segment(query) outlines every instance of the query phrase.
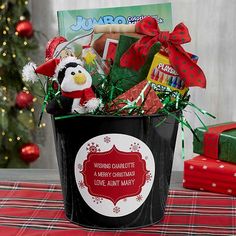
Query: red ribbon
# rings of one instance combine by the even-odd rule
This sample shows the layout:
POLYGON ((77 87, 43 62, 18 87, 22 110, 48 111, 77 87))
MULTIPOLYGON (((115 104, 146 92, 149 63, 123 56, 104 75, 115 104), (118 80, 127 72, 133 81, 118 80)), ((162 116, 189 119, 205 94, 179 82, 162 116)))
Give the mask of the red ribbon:
POLYGON ((136 32, 144 35, 125 52, 122 56, 120 60, 120 67, 127 67, 137 71, 140 67, 144 65, 147 58, 148 53, 151 48, 156 42, 160 42, 166 44, 168 49, 169 55, 169 59, 172 66, 176 71, 179 74, 180 78, 184 80, 187 87, 197 86, 205 88, 206 86, 206 79, 204 74, 200 67, 194 62, 186 51, 179 45, 192 41, 187 28, 183 23, 178 24, 173 31, 174 32, 169 33, 168 31, 160 31, 158 24, 155 18, 150 17, 146 17, 140 21, 136 23, 135 28, 136 32))
POLYGON ((208 131, 204 133, 203 144, 203 152, 205 156, 210 157, 216 159, 218 159, 219 149, 219 142, 220 134, 225 131, 233 129, 236 129, 236 123, 228 123, 230 124, 219 125, 221 126, 212 127, 208 128, 208 131))

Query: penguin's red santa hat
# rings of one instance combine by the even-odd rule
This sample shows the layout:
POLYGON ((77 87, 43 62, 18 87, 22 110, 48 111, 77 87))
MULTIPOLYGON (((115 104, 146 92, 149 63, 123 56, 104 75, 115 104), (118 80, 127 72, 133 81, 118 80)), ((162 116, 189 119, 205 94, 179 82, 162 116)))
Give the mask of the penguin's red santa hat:
POLYGON ((57 66, 60 62, 60 58, 54 58, 55 54, 63 47, 63 45, 68 43, 67 39, 61 36, 57 36, 59 37, 55 37, 49 41, 46 47, 45 54, 45 63, 44 63, 37 67, 35 63, 31 62, 24 66, 22 73, 23 80, 28 82, 29 81, 35 83, 38 79, 38 74, 44 75, 48 77, 53 77, 55 73, 55 70, 57 66))
POLYGON ((62 60, 58 58, 54 58, 49 60, 37 67, 36 64, 35 64, 31 62, 24 66, 22 73, 23 79, 25 81, 36 82, 38 79, 38 74, 43 75, 49 77, 57 77, 60 70, 64 68, 68 63, 76 63, 82 66, 83 66, 83 62, 75 57, 69 57, 62 59, 62 60))
POLYGON ((33 83, 39 80, 38 74, 43 75, 44 75, 48 77, 53 77, 55 73, 55 70, 57 66, 60 62, 60 60, 59 58, 55 58, 49 60, 37 67, 36 64, 35 64, 31 62, 24 66, 22 72, 22 76, 24 81, 33 83))
POLYGON ((53 58, 55 59, 51 59, 42 64, 35 69, 35 72, 38 74, 44 75, 49 77, 53 77, 55 73, 55 71, 61 60, 58 58, 53 58))

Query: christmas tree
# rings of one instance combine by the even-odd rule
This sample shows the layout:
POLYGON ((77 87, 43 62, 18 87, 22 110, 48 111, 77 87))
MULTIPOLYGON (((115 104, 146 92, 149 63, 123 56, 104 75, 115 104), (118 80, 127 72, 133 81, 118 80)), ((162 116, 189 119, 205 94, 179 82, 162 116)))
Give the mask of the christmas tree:
POLYGON ((22 77, 22 68, 30 60, 29 53, 37 48, 37 43, 32 25, 30 21, 30 15, 27 7, 28 3, 26 0, 1 0, 0 3, 0 167, 15 168, 28 167, 30 162, 38 158, 39 154, 39 150, 38 145, 34 143, 35 131, 37 127, 35 116, 35 103, 37 99, 32 95, 37 93, 37 88, 31 86, 33 84, 26 84, 22 77))

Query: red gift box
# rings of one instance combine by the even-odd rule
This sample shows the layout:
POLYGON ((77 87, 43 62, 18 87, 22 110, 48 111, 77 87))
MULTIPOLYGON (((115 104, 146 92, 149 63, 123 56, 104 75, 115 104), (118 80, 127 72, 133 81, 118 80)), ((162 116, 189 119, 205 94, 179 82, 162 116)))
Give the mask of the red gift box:
POLYGON ((200 155, 184 162, 184 172, 183 187, 191 189, 195 189, 203 191, 207 191, 232 195, 236 195, 236 165, 230 163, 217 160, 200 155))
POLYGON ((197 139, 194 135, 193 144, 193 152, 208 157, 221 160, 222 161, 236 163, 236 122, 228 122, 230 123, 217 124, 213 126, 209 126, 208 125, 207 130, 203 127, 196 128, 194 132, 199 139, 197 139))

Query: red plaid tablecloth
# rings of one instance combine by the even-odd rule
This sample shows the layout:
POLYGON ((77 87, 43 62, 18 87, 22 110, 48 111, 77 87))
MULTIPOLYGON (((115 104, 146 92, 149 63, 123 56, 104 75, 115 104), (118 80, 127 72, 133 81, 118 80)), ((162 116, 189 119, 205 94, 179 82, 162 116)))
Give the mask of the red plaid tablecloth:
POLYGON ((202 192, 186 190, 170 190, 166 210, 165 217, 161 223, 151 226, 135 230, 123 231, 113 231, 107 232, 84 228, 70 223, 65 217, 63 210, 63 203, 60 185, 31 183, 9 182, 0 182, 0 236, 59 236, 130 236, 153 235, 236 235, 236 198, 231 196, 202 192))

